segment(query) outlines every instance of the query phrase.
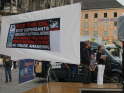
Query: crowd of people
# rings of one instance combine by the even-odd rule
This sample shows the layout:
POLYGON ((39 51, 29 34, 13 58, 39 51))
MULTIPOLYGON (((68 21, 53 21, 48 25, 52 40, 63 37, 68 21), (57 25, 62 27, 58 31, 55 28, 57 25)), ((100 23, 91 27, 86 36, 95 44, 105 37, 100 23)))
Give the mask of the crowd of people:
MULTIPOLYGON (((85 74, 87 74, 86 77, 87 75, 86 80, 87 78, 86 82, 95 82, 97 81, 93 81, 96 80, 96 74, 95 74, 97 71, 98 70, 97 65, 102 64, 100 65, 105 65, 106 63, 107 55, 105 54, 105 50, 103 45, 98 45, 97 50, 97 51, 92 50, 92 46, 90 41, 86 41, 80 46, 81 48, 80 52, 81 56, 80 54, 81 66, 82 64, 84 68, 81 69, 84 69, 85 67, 86 71, 85 74)), ((5 82, 8 83, 6 82, 10 82, 12 81, 12 77, 11 72, 12 68, 15 69, 16 69, 17 65, 16 67, 16 61, 12 61, 10 57, 8 56, 7 56, 3 58, 3 63, 5 74, 5 82)), ((44 65, 42 66, 41 62, 37 62, 37 61, 35 62, 34 71, 36 75, 36 77, 39 76, 41 76, 41 72, 46 71, 44 73, 46 74, 47 73, 46 70, 47 67, 44 65), (46 69, 44 70, 42 71, 42 69, 46 69)), ((47 63, 45 62, 44 62, 45 64, 47 63)), ((70 66, 73 67, 73 65, 70 66)), ((67 65, 66 67, 68 68, 67 65)), ((75 72, 76 72, 76 71, 72 71, 75 72)), ((75 69, 77 70, 77 68, 75 69)), ((73 70, 75 70, 74 68, 73 70)))
POLYGON ((95 51, 91 50, 91 46, 92 48, 91 43, 90 41, 86 41, 82 44, 81 49, 81 58, 80 56, 81 60, 81 65, 82 63, 85 68, 86 70, 87 68, 86 73, 87 75, 86 80, 87 78, 86 82, 95 82, 93 81, 97 79, 95 79, 95 74, 94 74, 97 69, 97 66, 98 64, 105 65, 106 60, 107 56, 106 54, 105 56, 104 47, 103 45, 99 45, 97 49, 97 51, 93 52, 95 51))

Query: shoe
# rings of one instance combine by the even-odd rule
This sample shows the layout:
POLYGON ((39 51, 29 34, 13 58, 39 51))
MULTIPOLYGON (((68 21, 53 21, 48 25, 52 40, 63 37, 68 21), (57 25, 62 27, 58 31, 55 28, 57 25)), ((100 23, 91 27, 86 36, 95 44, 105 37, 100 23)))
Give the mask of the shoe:
POLYGON ((8 83, 8 81, 5 81, 5 83, 8 83))
POLYGON ((9 80, 9 82, 12 82, 12 80, 9 80))

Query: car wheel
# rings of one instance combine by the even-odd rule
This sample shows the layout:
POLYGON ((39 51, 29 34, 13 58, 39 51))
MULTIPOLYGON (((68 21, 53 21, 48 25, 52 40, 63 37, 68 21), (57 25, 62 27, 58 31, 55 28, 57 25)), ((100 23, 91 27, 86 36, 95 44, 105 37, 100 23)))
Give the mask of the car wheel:
POLYGON ((120 74, 117 73, 113 73, 111 79, 112 82, 115 83, 120 83, 121 79, 122 78, 120 74))

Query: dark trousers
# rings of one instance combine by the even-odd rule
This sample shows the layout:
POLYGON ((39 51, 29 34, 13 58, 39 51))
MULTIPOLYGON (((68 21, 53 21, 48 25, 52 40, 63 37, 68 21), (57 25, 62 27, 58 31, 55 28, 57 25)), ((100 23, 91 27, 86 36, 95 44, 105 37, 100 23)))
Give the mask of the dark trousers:
POLYGON ((83 76, 82 81, 84 83, 90 83, 91 82, 90 78, 91 80, 91 73, 89 69, 89 66, 87 65, 82 64, 82 72, 83 76))
POLYGON ((96 81, 97 79, 96 80, 97 76, 96 78, 97 74, 95 71, 90 71, 90 80, 92 83, 96 83, 96 81))
POLYGON ((5 75, 6 81, 7 83, 9 79, 10 82, 12 80, 11 73, 11 68, 5 68, 5 75))

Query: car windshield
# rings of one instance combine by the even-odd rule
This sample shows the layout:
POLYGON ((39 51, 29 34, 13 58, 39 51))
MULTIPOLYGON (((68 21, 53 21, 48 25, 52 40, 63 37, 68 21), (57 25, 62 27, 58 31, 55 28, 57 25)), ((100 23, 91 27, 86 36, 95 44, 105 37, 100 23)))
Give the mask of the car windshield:
POLYGON ((106 48, 112 56, 116 57, 120 57, 120 50, 117 48, 106 48))

